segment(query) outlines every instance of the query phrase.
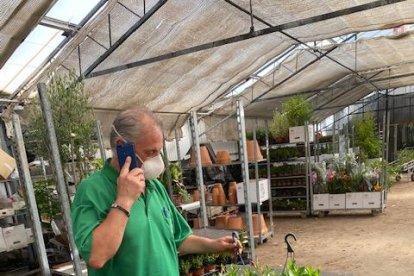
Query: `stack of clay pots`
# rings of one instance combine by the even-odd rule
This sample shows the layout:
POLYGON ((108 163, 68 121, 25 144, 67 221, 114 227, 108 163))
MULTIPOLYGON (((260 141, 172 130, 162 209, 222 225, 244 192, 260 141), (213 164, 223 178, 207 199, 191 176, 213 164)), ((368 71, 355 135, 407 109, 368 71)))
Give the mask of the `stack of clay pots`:
POLYGON ((258 141, 251 140, 247 140, 246 142, 247 154, 249 163, 250 162, 258 161, 263 160, 263 156, 261 153, 259 145, 257 142, 258 141), (254 151, 256 147, 256 157, 255 159, 254 151))
MULTIPOLYGON (((201 162, 202 166, 207 166, 212 165, 212 161, 209 154, 208 150, 206 146, 200 146, 200 148, 201 162)), ((196 164, 196 160, 194 147, 191 151, 191 155, 190 164, 191 166, 195 166, 196 164)))
POLYGON ((226 228, 229 216, 229 215, 225 214, 227 215, 220 215, 216 217, 215 222, 215 228, 222 229, 226 228))
POLYGON ((237 215, 232 215, 231 217, 230 215, 227 221, 226 228, 229 229, 235 230, 239 230, 243 229, 244 225, 243 219, 241 216, 237 215))
MULTIPOLYGON (((259 218, 258 214, 252 214, 253 231, 255 236, 258 236, 259 234, 259 218)), ((260 215, 261 231, 262 235, 268 232, 268 229, 266 225, 263 214, 260 215)))
POLYGON ((237 186, 236 182, 230 182, 229 185, 228 193, 229 203, 231 205, 237 205, 237 186))
POLYGON ((222 184, 218 183, 213 187, 212 192, 212 205, 219 206, 225 206, 226 204, 226 197, 222 184))
POLYGON ((221 151, 217 151, 216 156, 216 162, 219 164, 228 164, 232 162, 231 157, 229 151, 225 150, 219 150, 221 151))

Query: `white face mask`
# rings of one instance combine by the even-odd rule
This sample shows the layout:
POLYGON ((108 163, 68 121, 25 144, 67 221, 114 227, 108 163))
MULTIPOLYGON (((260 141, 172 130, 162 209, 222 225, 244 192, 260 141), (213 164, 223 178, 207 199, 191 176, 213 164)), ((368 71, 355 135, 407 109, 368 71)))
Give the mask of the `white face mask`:
POLYGON ((139 160, 141 160, 142 164, 141 168, 144 170, 144 175, 146 180, 148 180, 153 179, 158 177, 163 173, 165 168, 163 160, 160 154, 156 156, 151 158, 146 160, 147 161, 142 162, 142 159, 137 155, 136 155, 139 160))

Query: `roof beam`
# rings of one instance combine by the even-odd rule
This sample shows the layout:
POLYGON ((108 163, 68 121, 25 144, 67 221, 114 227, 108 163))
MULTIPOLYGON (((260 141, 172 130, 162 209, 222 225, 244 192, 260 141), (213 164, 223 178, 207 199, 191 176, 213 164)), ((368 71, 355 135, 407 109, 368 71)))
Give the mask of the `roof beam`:
POLYGON ((86 78, 91 77, 89 76, 93 75, 92 71, 104 61, 111 54, 126 40, 137 30, 152 16, 168 1, 166 0, 163 0, 159 1, 147 12, 130 28, 114 43, 100 56, 99 56, 97 60, 85 70, 81 77, 86 78))
POLYGON ((71 32, 76 31, 80 29, 80 27, 79 25, 68 22, 63 21, 55 18, 45 16, 38 24, 47 27, 52 28, 66 32, 71 32))
POLYGON ((313 23, 324 21, 330 19, 355 13, 379 7, 404 1, 406 0, 379 0, 381 1, 376 1, 365 4, 343 9, 328 13, 279 25, 255 31, 252 31, 248 33, 227 38, 219 40, 184 49, 150 58, 137 61, 99 71, 89 74, 88 78, 104 75, 144 65, 193 53, 221 46, 238 42, 257 37, 289 29, 294 28, 313 23))
MULTIPOLYGON (((18 87, 14 93, 10 95, 10 99, 14 99, 20 92, 24 90, 27 84, 40 73, 43 69, 62 49, 77 33, 77 31, 71 31, 67 36, 48 56, 28 78, 18 87)), ((83 27, 104 5, 109 1, 107 0, 100 0, 94 7, 85 17, 79 24, 79 26, 83 27)))
MULTIPOLYGON (((348 70, 359 77, 369 82, 374 88, 378 90, 378 88, 374 83, 370 82, 367 78, 360 74, 355 70, 347 66, 336 59, 333 58, 328 55, 325 55, 325 57, 344 68, 348 70)), ((323 52, 315 47, 316 48, 313 48, 307 44, 295 37, 283 31, 280 31, 282 34, 311 50, 310 53, 316 56, 319 56, 315 53, 317 52, 322 56, 323 52)), ((272 25, 261 18, 257 16, 238 5, 234 3, 230 0, 225 0, 225 1, 238 9, 243 12, 247 14, 264 24, 270 27, 272 27, 272 25)))

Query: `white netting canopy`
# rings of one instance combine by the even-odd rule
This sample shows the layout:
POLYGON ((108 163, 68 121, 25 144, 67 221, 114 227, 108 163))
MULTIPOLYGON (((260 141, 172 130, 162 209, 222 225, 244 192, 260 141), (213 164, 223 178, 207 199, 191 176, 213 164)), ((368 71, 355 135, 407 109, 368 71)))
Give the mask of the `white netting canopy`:
POLYGON ((253 117, 271 117, 273 111, 285 96, 301 93, 311 99, 316 110, 314 119, 320 120, 373 91, 414 84, 412 51, 414 44, 414 35, 408 30, 397 36, 367 36, 363 39, 355 39, 338 43, 334 38, 351 33, 386 29, 414 23, 414 0, 404 1, 356 10, 350 9, 369 3, 377 5, 388 1, 338 0, 252 1, 254 31, 265 30, 272 26, 296 22, 295 27, 286 27, 283 33, 277 31, 232 43, 140 65, 133 63, 206 43, 250 33, 251 21, 249 0, 216 0, 194 1, 187 0, 167 1, 146 1, 145 14, 142 1, 123 0, 108 2, 104 8, 78 32, 41 75, 30 82, 18 93, 17 98, 24 99, 35 91, 35 83, 46 80, 50 72, 65 73, 71 68, 78 74, 84 74, 98 58, 102 55, 135 24, 144 21, 137 29, 91 72, 96 74, 108 69, 112 72, 85 79, 86 88, 90 96, 90 105, 96 109, 96 114, 104 124, 104 132, 108 129, 112 119, 119 110, 138 105, 144 105, 161 114, 168 135, 185 122, 190 111, 224 115, 234 111, 234 101, 241 97, 246 106, 246 115, 253 117), (294 45, 328 39, 331 43, 317 46, 312 49, 297 47, 290 56, 244 91, 236 96, 226 97, 234 86, 252 77, 259 68, 294 45), (322 18, 340 10, 345 11, 328 19, 322 18), (259 100, 255 99, 265 93, 259 100))

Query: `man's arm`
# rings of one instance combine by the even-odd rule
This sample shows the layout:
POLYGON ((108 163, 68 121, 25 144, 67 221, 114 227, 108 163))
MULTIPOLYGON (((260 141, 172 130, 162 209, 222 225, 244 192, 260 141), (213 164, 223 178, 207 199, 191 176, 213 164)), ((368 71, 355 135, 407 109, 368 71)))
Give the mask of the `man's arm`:
POLYGON ((179 249, 180 254, 194 254, 216 252, 222 252, 224 251, 233 252, 241 250, 241 244, 237 239, 234 244, 232 237, 228 236, 217 239, 211 239, 199 236, 193 235, 189 235, 181 244, 179 249))
MULTIPOLYGON (((92 247, 89 262, 90 266, 96 269, 102 268, 108 260, 114 256, 118 250, 123 238, 124 233, 128 220, 128 216, 120 210, 116 209, 111 209, 104 221, 92 232, 92 247)), ((143 170, 136 168, 130 171, 129 168, 131 162, 131 158, 127 157, 126 161, 120 172, 117 182, 117 196, 116 203, 125 209, 129 212, 136 199, 145 191, 145 180, 143 170)))

